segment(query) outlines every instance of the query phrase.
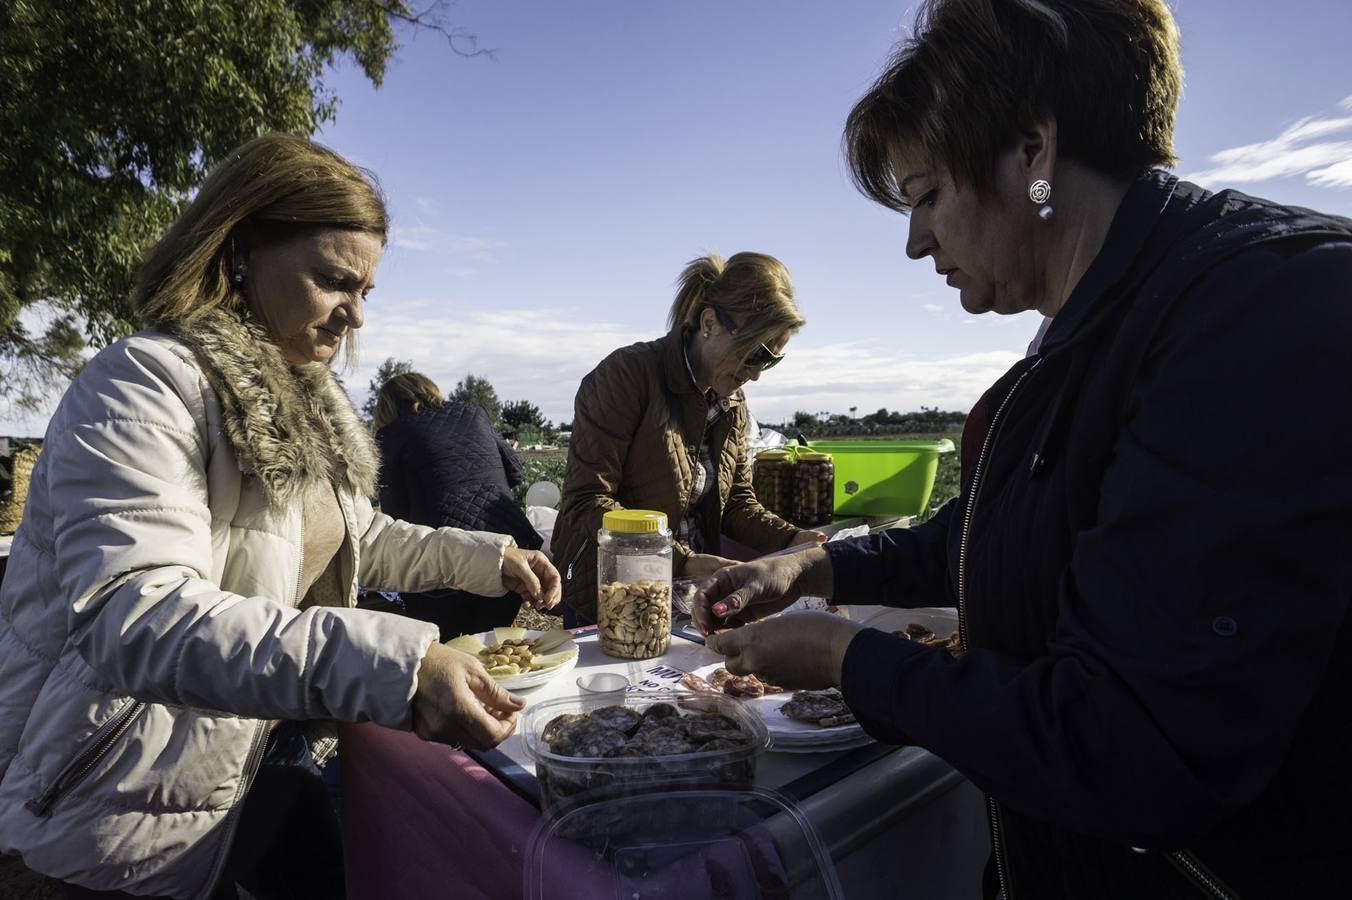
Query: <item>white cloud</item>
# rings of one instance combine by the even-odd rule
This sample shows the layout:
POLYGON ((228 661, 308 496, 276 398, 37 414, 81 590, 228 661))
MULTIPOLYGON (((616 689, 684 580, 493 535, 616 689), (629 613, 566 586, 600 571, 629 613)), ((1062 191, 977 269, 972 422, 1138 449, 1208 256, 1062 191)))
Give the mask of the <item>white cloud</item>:
MULTIPOLYGON (((1304 175, 1308 182, 1329 187, 1352 187, 1352 139, 1331 139, 1344 135, 1352 138, 1352 116, 1310 116, 1301 119, 1270 140, 1219 151, 1210 157, 1211 167, 1182 175, 1186 179, 1207 186, 1220 186, 1228 183, 1259 182, 1277 178, 1304 175)), ((1342 110, 1352 112, 1352 97, 1347 97, 1339 105, 1342 110)))
POLYGON ((1306 176, 1311 182, 1322 186, 1341 187, 1352 187, 1352 157, 1321 169, 1313 170, 1306 176))
POLYGON ((853 406, 864 412, 884 408, 911 412, 924 406, 967 411, 988 387, 1022 357, 1017 351, 995 351, 922 358, 875 340, 812 346, 800 337, 783 364, 746 388, 749 406, 758 420, 776 421, 790 417, 796 410, 842 412, 853 406))
MULTIPOLYGON (((582 377, 615 348, 659 336, 656 332, 633 330, 611 322, 581 319, 577 310, 567 308, 466 310, 457 301, 431 298, 381 305, 360 336, 361 366, 340 374, 357 404, 362 403, 377 366, 388 357, 407 360, 448 392, 469 372, 489 379, 501 400, 530 399, 554 422, 572 421, 574 395, 582 377)), ((925 358, 880 339, 816 344, 806 334, 795 339, 785 362, 746 388, 752 413, 761 421, 782 421, 798 410, 844 412, 853 406, 868 413, 881 407, 909 412, 924 406, 964 411, 1022 355, 1012 351, 979 352, 925 358)), ((0 412, 0 434, 41 435, 47 415, 23 420, 0 412)))
POLYGON ((611 323, 578 320, 576 311, 567 309, 512 309, 457 311, 451 302, 427 299, 388 308, 361 333, 360 353, 362 364, 355 372, 343 374, 344 380, 358 404, 365 399, 369 382, 381 362, 388 357, 407 360, 449 393, 468 372, 487 378, 493 385, 501 401, 525 399, 537 404, 554 421, 571 421, 574 395, 582 377, 613 349, 657 335, 632 331, 611 323))
POLYGON ((948 308, 940 304, 926 303, 921 306, 926 311, 932 313, 941 313, 946 311, 948 308))
MULTIPOLYGON (((578 321, 570 310, 512 309, 469 312, 452 317, 441 303, 425 301, 391 310, 361 336, 362 367, 344 378, 358 404, 366 398, 368 381, 386 357, 409 360, 448 393, 469 371, 489 379, 501 400, 529 399, 553 421, 571 421, 574 395, 582 377, 612 350, 635 341, 654 339, 657 333, 631 331, 612 323, 578 321)), ((871 411, 881 407, 906 411, 925 406, 965 410, 1022 355, 1017 352, 986 352, 926 359, 873 340, 814 345, 806 335, 795 339, 785 362, 746 388, 752 413, 762 421, 778 421, 798 410, 843 412, 852 406, 871 411)))
POLYGON ((396 226, 392 230, 390 242, 393 247, 415 251, 430 251, 483 263, 494 263, 498 261, 498 251, 507 246, 505 242, 459 234, 431 226, 418 225, 410 226, 396 226))

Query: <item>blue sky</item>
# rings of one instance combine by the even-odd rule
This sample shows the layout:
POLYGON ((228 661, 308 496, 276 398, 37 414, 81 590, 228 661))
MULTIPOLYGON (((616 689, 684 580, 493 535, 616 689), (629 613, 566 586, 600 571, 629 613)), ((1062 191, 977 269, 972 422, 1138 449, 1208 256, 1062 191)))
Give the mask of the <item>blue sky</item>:
MULTIPOLYGON (((752 413, 766 421, 804 410, 965 408, 1020 354, 1039 323, 1034 315, 970 317, 927 262, 911 262, 903 253, 906 219, 865 201, 850 185, 840 153, 840 125, 910 21, 908 6, 891 0, 718 2, 461 0, 448 10, 453 22, 496 50, 493 58, 456 56, 434 33, 408 33, 378 90, 347 64, 327 77, 342 105, 319 139, 378 174, 391 202, 395 228, 361 336, 361 366, 343 376, 358 403, 376 366, 389 355, 411 361, 448 391, 467 371, 489 378, 502 399, 530 399, 555 421, 570 419, 576 383, 611 348, 662 334, 678 271, 694 255, 754 249, 776 255, 789 267, 808 325, 790 344, 788 361, 747 390, 752 413)), ((1278 7, 1258 0, 1175 0, 1187 78, 1175 136, 1181 176, 1352 216, 1352 2, 1303 0, 1278 7)), ((40 432, 44 420, 0 420, 0 434, 40 432)))

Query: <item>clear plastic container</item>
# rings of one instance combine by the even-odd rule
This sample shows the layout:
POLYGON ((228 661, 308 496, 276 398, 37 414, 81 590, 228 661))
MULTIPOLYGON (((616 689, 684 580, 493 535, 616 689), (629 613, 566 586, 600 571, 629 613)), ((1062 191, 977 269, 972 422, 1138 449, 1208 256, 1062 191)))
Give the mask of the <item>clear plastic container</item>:
POLYGON ((827 848, 805 815, 786 797, 769 790, 748 787, 735 789, 687 789, 667 790, 570 805, 536 824, 525 853, 523 895, 530 900, 615 898, 653 900, 709 900, 713 898, 768 897, 802 900, 831 900, 845 896, 827 848))
POLYGON ((535 763, 543 807, 548 810, 564 801, 585 796, 594 799, 646 792, 677 786, 718 786, 750 784, 754 779, 757 762, 769 745, 769 734, 761 718, 734 698, 725 695, 678 692, 630 692, 621 696, 613 695, 570 696, 527 705, 521 727, 524 750, 535 763), (645 718, 656 716, 648 711, 661 704, 670 704, 681 717, 718 715, 734 723, 745 739, 718 743, 718 749, 655 755, 612 756, 572 756, 556 752, 545 738, 545 729, 560 716, 589 714, 604 708, 620 706, 645 718))
POLYGON ((671 618, 672 545, 665 513, 645 510, 624 509, 606 512, 597 535, 597 618, 600 648, 608 655, 629 659, 648 659, 665 653, 670 642, 671 618))
POLYGON ((793 492, 794 454, 792 450, 775 448, 762 451, 756 455, 752 474, 753 490, 759 503, 768 510, 786 520, 790 518, 793 492))
POLYGON ((800 527, 808 528, 831 523, 834 509, 834 465, 830 454, 809 450, 801 450, 797 452, 793 473, 792 497, 789 520, 800 527))

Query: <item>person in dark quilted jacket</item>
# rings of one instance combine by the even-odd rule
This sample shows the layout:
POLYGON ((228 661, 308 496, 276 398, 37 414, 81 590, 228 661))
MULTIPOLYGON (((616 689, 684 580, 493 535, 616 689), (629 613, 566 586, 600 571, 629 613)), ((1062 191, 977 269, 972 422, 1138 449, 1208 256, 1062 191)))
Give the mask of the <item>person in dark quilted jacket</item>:
MULTIPOLYGON (((379 390, 375 414, 376 438, 380 451, 379 501, 382 511, 397 518, 434 527, 446 526, 512 535, 520 548, 539 549, 543 542, 512 495, 512 488, 524 478, 524 470, 516 454, 494 430, 486 413, 477 405, 444 399, 436 384, 424 375, 408 372, 389 379, 379 390)), ((461 634, 472 634, 513 623, 522 599, 512 592, 500 597, 486 597, 455 590, 402 594, 407 615, 438 625, 443 641, 461 634)))

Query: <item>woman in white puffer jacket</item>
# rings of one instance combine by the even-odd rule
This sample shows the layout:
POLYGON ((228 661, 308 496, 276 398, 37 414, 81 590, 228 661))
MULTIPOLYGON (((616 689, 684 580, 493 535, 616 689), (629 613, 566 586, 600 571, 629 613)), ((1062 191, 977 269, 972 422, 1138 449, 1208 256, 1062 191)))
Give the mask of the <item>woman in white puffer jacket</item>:
MULTIPOLYGON (((252 790, 277 724, 371 721, 445 743, 487 748, 513 733, 521 700, 499 689, 474 658, 439 645, 433 624, 354 608, 357 583, 379 590, 459 589, 489 596, 513 589, 537 607, 558 603, 558 574, 539 552, 518 550, 507 536, 410 525, 372 511, 377 465, 373 443, 328 365, 361 321, 389 223, 374 181, 335 154, 305 139, 271 134, 246 143, 213 171, 190 206, 146 259, 134 299, 148 330, 113 344, 91 360, 67 391, 48 429, 0 597, 0 849, 21 854, 29 867, 64 881, 71 896, 108 896, 104 891, 179 897, 231 897, 237 880, 257 896, 341 893, 340 850, 305 840, 307 812, 284 808, 286 791, 252 790), (266 878, 281 858, 300 872, 284 885, 266 878)), ((306 737, 317 758, 332 750, 315 726, 306 737)))

